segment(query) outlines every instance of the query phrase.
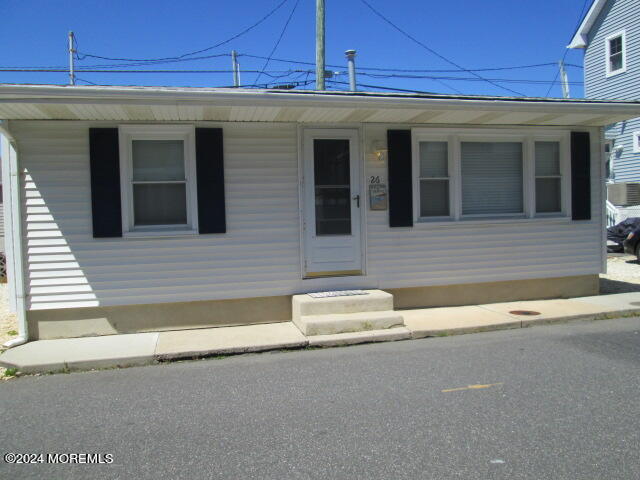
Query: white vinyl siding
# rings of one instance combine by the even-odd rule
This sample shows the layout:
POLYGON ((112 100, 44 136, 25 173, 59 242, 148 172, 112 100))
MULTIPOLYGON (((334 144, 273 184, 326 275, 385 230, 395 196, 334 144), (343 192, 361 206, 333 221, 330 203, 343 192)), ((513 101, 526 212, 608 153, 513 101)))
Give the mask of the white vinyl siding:
MULTIPOLYGON (((19 161, 23 172, 26 278, 29 310, 226 299, 278 295, 345 288, 394 288, 598 274, 602 268, 602 218, 600 158, 598 129, 590 129, 592 145, 592 221, 573 222, 567 218, 484 220, 416 224, 413 228, 389 228, 387 211, 366 211, 367 276, 302 280, 300 253, 301 224, 300 220, 297 129, 294 123, 200 123, 195 126, 223 127, 227 232, 222 235, 198 235, 175 238, 124 238, 96 239, 92 237, 89 168, 89 127, 116 127, 114 122, 54 121, 14 121, 10 126, 19 146, 19 161)), ((384 184, 388 167, 366 146, 363 180, 378 175, 384 184)), ((364 126, 362 145, 386 145, 386 131, 399 125, 364 126)))
MULTIPOLYGON (((369 275, 378 279, 383 287, 410 287, 420 285, 448 285, 535 278, 544 278, 599 273, 603 267, 603 225, 602 214, 600 146, 598 129, 591 129, 591 171, 592 217, 589 221, 574 222, 569 218, 513 219, 489 219, 461 221, 415 223, 413 228, 389 228, 387 211, 368 211, 367 254, 369 275)), ((386 139, 386 126, 367 126, 365 145, 386 139)), ((386 166, 375 162, 375 157, 371 156, 365 178, 378 175, 386 179, 386 166)), ((456 129, 459 134, 465 129, 456 129)))

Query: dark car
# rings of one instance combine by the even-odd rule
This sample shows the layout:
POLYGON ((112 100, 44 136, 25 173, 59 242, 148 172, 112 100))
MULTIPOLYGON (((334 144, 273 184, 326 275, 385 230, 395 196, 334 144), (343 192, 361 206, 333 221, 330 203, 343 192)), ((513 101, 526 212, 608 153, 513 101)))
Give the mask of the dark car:
POLYGON ((639 228, 629 233, 623 242, 624 252, 628 254, 635 255, 640 262, 640 228, 639 228))
MULTIPOLYGON (((629 218, 611 227, 607 228, 607 239, 609 242, 617 244, 615 247, 608 246, 608 250, 611 252, 618 252, 623 250, 623 243, 630 233, 640 229, 640 218, 635 217, 633 218, 629 218)), ((633 255, 637 254, 634 250, 633 255)))

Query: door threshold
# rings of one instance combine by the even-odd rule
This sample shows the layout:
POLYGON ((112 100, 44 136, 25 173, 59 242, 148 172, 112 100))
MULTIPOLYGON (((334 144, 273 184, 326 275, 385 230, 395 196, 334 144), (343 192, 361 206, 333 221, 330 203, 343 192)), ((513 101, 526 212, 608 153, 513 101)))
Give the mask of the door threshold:
POLYGON ((354 276, 363 276, 363 272, 360 270, 345 270, 341 271, 333 271, 313 272, 309 272, 304 275, 303 279, 308 279, 328 277, 354 276))

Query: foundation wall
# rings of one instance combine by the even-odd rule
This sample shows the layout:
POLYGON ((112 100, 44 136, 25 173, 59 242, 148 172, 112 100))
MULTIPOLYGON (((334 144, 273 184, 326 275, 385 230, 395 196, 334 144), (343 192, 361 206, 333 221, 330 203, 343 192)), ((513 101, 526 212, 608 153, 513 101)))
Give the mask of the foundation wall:
MULTIPOLYGON (((291 295, 249 298, 242 299, 150 304, 140 305, 38 310, 28 312, 29 331, 33 339, 46 339, 200 328, 289 321, 291 317, 291 295)), ((467 305, 551 298, 566 298, 599 294, 599 275, 581 275, 568 277, 438 286, 384 289, 394 295, 394 309, 467 305)))

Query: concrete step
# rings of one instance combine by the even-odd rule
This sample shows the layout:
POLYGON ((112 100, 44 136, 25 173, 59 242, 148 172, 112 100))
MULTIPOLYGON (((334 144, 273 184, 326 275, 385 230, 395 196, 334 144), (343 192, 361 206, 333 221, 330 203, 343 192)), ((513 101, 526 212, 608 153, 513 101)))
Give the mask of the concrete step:
POLYGON ((305 336, 324 335, 331 335, 349 332, 353 332, 377 330, 382 330, 405 325, 402 315, 391 310, 383 311, 329 314, 319 315, 307 315, 294 318, 293 322, 305 336))
POLYGON ((322 298, 314 298, 306 294, 294 295, 292 299, 292 315, 294 320, 303 316, 335 314, 343 314, 363 312, 388 311, 393 310, 393 296, 386 292, 379 290, 365 290, 366 295, 343 296, 322 298))

